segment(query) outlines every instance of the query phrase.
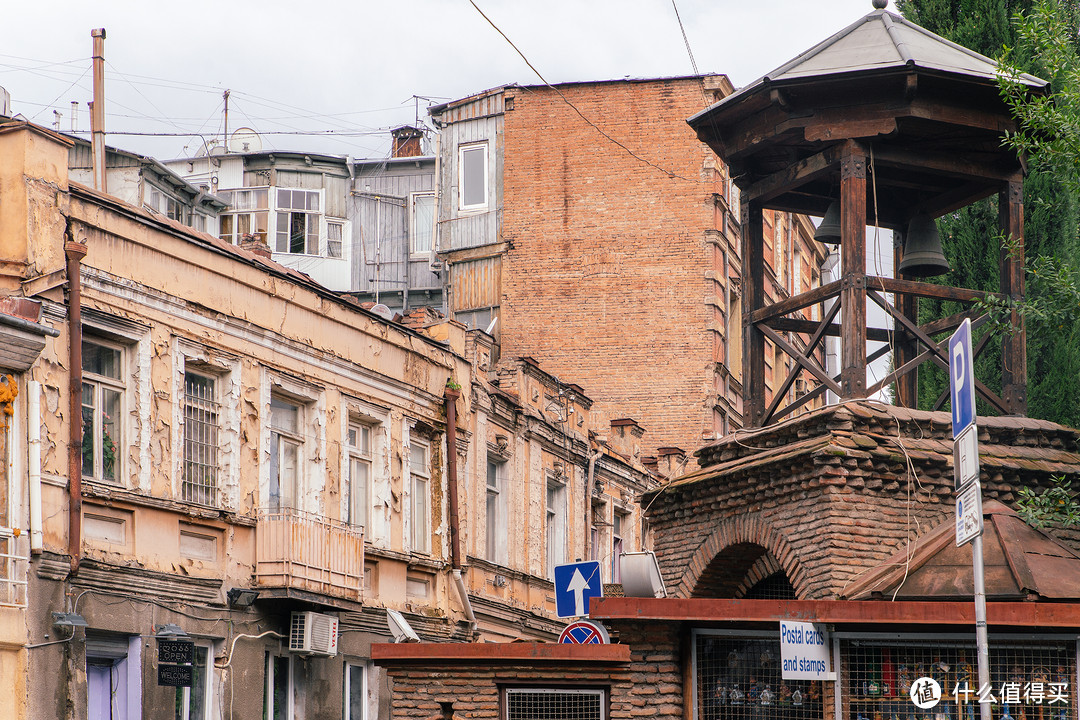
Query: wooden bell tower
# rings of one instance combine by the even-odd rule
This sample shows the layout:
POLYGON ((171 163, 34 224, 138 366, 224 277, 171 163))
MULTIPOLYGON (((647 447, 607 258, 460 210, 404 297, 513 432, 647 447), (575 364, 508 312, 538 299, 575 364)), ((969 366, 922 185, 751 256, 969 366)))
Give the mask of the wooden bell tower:
MULTIPOLYGON (((726 162, 741 193, 743 304, 743 406, 745 427, 759 427, 777 421, 830 389, 843 400, 867 397, 896 382, 898 403, 912 408, 917 402, 917 368, 927 361, 948 369, 947 336, 967 317, 978 327, 989 319, 974 308, 920 326, 916 299, 925 296, 973 304, 989 293, 914 280, 897 271, 892 278, 867 274, 867 225, 892 229, 900 240, 912 218, 921 215, 936 218, 987 197, 998 195, 1000 231, 1012 239, 1011 250, 1000 249, 1000 295, 1017 301, 1024 296, 1022 159, 1001 145, 1002 135, 1016 126, 998 91, 995 62, 887 12, 877 0, 874 12, 689 120, 696 133, 726 162), (833 202, 840 203, 840 279, 769 305, 764 305, 764 208, 823 216, 833 202), (792 357, 796 363, 769 407, 765 406, 765 339, 792 357), (825 336, 840 337, 840 372, 828 373, 814 357, 825 336), (892 350, 893 371, 869 387, 866 372, 868 363, 892 350), (867 301, 880 306, 893 321, 893 328, 867 328, 867 301), (804 372, 816 388, 783 407, 787 389, 804 372), (791 312, 823 303, 820 322, 788 317, 791 312), (868 356, 867 340, 888 343, 868 356), (785 338, 800 334, 804 351, 785 338)), ((1011 331, 1003 339, 1003 391, 1000 397, 976 379, 977 393, 1001 414, 1022 415, 1026 412, 1026 342, 1022 318, 1014 311, 1011 331)), ((1027 74, 1021 80, 1035 92, 1042 92, 1046 83, 1027 74)), ((897 247, 894 266, 899 268, 904 253, 897 247)), ((975 348, 976 356, 985 348, 989 334, 975 348)), ((935 400, 935 409, 947 402, 947 395, 935 400)), ((987 237, 988 249, 1000 244, 987 237)))

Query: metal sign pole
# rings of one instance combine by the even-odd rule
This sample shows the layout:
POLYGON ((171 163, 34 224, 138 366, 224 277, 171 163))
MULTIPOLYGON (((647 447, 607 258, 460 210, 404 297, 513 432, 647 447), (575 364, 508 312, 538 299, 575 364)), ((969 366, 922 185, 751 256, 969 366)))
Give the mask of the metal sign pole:
MULTIPOLYGON (((974 538, 972 545, 977 648, 979 689, 990 688, 990 675, 984 577, 983 550, 982 534, 974 538)), ((980 720, 992 720, 991 706, 990 702, 980 702, 980 720)))

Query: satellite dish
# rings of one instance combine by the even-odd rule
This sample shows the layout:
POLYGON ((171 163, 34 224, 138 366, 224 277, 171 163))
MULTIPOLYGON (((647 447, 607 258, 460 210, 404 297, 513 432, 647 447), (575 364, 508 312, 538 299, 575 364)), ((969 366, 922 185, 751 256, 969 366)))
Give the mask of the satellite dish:
POLYGON ((262 139, 252 128, 242 127, 230 135, 228 146, 230 152, 240 153, 257 152, 262 151, 262 139))
POLYGON ((370 307, 370 312, 371 312, 389 321, 393 321, 394 313, 387 305, 380 303, 370 307))

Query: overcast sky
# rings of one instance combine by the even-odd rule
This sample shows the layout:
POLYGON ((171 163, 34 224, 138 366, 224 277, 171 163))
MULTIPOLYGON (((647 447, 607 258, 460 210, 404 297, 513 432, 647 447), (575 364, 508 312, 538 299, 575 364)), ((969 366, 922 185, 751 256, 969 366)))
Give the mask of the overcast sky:
MULTIPOLYGON (((7 4, 0 30, 0 85, 11 94, 11 111, 51 127, 55 109, 62 113, 61 130, 70 130, 71 101, 80 102, 79 130, 89 128, 86 102, 92 98, 91 28, 105 27, 107 143, 164 159, 192 154, 204 141, 223 133, 223 90, 230 89, 228 129, 255 128, 267 149, 295 149, 374 158, 388 154, 388 129, 426 117, 425 106, 507 83, 535 84, 542 81, 468 0, 314 2, 236 1, 165 3, 106 0, 40 0, 7 4), (120 132, 195 135, 163 137, 124 135, 120 132), (281 134, 296 130, 312 134, 281 134)), ((474 0, 550 83, 692 74, 693 68, 671 0, 474 0)), ((675 0, 699 71, 726 73, 738 88, 873 10, 871 0, 675 0)))

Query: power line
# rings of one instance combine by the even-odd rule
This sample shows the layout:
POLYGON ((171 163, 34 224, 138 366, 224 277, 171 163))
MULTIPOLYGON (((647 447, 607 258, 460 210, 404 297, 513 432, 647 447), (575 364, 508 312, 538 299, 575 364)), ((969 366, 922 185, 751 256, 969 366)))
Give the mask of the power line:
POLYGON ((605 138, 622 149, 630 155, 641 162, 665 173, 670 177, 685 180, 690 180, 641 156, 622 143, 611 136, 598 125, 590 119, 580 110, 563 94, 561 90, 550 83, 544 77, 522 52, 496 24, 479 8, 474 0, 469 0, 470 3, 485 20, 504 38, 527 65, 547 87, 555 91, 565 103, 571 107, 587 124, 591 126, 605 138))

